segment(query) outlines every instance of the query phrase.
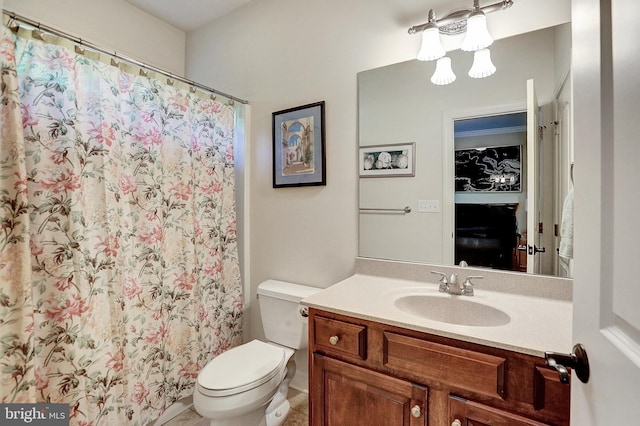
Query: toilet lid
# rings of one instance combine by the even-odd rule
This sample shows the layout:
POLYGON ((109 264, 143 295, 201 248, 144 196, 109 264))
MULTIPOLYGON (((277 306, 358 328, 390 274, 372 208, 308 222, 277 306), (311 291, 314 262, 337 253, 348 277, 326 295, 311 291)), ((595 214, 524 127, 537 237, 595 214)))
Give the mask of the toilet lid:
POLYGON ((198 383, 209 396, 225 396, 243 392, 261 385, 271 379, 282 370, 286 360, 284 349, 256 340, 249 342, 226 351, 209 362, 201 371, 198 376, 198 383))

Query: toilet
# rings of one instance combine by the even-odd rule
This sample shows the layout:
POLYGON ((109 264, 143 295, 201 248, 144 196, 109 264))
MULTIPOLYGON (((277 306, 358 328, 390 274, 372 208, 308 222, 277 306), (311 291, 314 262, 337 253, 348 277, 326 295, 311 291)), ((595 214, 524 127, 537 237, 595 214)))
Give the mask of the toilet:
POLYGON ((258 286, 258 295, 263 326, 267 342, 254 340, 226 351, 209 362, 199 373, 193 399, 194 407, 201 416, 211 420, 211 426, 280 426, 285 422, 290 406, 287 397, 289 384, 295 373, 296 368, 293 356, 296 350, 306 348, 308 344, 307 329, 306 312, 299 304, 300 300, 316 293, 322 289, 274 280, 267 280, 258 286))

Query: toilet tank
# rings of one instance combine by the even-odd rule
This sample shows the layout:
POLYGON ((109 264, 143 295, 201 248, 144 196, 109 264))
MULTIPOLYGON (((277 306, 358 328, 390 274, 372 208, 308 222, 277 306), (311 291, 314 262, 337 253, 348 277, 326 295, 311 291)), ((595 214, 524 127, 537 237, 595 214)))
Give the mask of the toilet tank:
POLYGON ((301 315, 299 301, 320 291, 323 289, 275 280, 267 280, 259 285, 257 290, 264 332, 267 340, 293 349, 301 349, 307 347, 308 343, 307 319, 301 315))

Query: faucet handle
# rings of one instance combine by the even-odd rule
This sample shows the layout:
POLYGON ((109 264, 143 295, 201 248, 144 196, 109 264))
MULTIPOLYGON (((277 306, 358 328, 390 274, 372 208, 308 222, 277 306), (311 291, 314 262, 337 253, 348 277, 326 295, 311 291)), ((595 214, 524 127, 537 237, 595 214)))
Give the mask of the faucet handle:
POLYGON ((447 282, 447 278, 445 273, 437 271, 431 271, 432 274, 435 274, 440 276, 440 282, 447 282))
POLYGON ((467 280, 476 279, 484 279, 484 276, 469 276, 468 275, 467 280))
POLYGON ((448 292, 448 283, 447 279, 446 274, 438 271, 431 271, 432 274, 440 275, 439 283, 440 283, 439 287, 439 291, 442 292, 448 292))
POLYGON ((465 295, 469 296, 473 296, 474 294, 473 284, 471 280, 474 279, 482 279, 485 277, 481 276, 468 276, 464 282, 463 281, 462 290, 462 294, 465 295))

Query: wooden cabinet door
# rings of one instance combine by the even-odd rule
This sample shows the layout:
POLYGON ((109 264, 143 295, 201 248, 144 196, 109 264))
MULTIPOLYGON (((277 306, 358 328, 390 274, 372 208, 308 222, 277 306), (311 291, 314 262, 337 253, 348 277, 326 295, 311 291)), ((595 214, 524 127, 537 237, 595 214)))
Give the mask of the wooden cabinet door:
POLYGON ((513 414, 487 406, 453 396, 451 396, 449 402, 449 421, 451 425, 460 426, 549 426, 546 424, 531 420, 524 417, 513 414))
POLYGON ((317 426, 426 426, 427 389, 417 385, 317 354, 313 354, 311 383, 310 414, 310 425, 317 426))

